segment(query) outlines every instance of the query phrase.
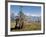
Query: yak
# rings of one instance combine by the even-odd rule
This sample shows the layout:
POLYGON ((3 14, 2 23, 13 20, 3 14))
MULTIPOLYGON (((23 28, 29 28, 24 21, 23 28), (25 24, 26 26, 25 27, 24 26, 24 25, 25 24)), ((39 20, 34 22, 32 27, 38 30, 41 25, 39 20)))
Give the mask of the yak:
POLYGON ((22 29, 24 24, 23 18, 21 18, 17 17, 15 20, 16 22, 15 29, 22 29))

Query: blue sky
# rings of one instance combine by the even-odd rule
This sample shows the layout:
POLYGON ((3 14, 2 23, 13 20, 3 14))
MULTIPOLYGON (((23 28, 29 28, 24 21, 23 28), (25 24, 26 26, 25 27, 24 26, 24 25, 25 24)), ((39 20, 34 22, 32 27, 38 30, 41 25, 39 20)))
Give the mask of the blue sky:
MULTIPOLYGON (((41 16, 41 6, 23 6, 22 8, 22 12, 26 15, 29 16, 41 16)), ((11 5, 10 7, 10 11, 15 14, 15 17, 19 12, 20 10, 20 6, 18 5, 11 5)))

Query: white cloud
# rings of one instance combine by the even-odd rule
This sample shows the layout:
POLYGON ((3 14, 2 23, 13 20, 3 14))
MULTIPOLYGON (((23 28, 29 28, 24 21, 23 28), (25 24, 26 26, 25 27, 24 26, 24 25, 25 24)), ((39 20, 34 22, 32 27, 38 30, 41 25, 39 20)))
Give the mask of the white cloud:
POLYGON ((37 14, 26 13, 24 13, 25 15, 30 16, 41 16, 37 14))
POLYGON ((41 15, 33 14, 30 16, 39 16, 41 15))
POLYGON ((24 13, 25 15, 30 16, 32 15, 29 13, 24 13))
MULTIPOLYGON (((27 16, 41 16, 39 14, 35 14, 27 13, 23 13, 27 16)), ((16 17, 18 14, 17 12, 13 11, 12 10, 12 14, 13 12, 16 17)))

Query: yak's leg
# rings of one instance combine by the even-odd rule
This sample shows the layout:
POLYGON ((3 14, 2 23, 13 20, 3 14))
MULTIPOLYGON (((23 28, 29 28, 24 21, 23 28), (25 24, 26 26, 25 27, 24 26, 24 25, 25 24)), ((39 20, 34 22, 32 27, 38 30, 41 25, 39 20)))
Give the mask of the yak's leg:
POLYGON ((21 29, 23 28, 24 22, 22 22, 21 29))
POLYGON ((15 29, 17 29, 17 20, 16 22, 15 29))

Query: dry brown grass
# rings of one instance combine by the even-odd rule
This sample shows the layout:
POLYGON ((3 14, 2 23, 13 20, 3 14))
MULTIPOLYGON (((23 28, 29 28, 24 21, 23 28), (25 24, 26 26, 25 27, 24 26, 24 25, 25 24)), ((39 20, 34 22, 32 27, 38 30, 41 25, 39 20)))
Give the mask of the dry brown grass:
MULTIPOLYGON (((15 29, 11 31, 31 31, 34 30, 32 31, 37 30, 41 30, 41 24, 39 23, 24 23, 24 25, 22 29, 15 29)), ((16 23, 15 22, 11 22, 11 28, 15 28, 16 23)))

